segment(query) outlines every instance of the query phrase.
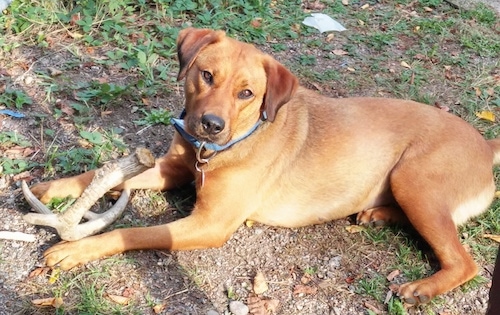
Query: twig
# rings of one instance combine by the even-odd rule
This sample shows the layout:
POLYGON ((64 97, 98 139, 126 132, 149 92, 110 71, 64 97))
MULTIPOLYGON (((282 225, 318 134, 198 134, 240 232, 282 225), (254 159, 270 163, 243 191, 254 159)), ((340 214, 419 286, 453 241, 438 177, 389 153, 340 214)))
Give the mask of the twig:
POLYGON ((32 242, 36 241, 36 236, 32 234, 28 234, 21 232, 4 231, 0 231, 0 239, 11 240, 15 240, 28 242, 32 242))

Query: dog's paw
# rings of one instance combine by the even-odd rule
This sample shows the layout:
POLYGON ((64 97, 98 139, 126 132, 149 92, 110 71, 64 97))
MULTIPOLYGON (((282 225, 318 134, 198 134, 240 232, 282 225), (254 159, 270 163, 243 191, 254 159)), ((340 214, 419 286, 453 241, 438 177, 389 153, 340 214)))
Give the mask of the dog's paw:
POLYGON ((426 279, 422 279, 414 282, 406 283, 400 286, 398 293, 398 295, 403 302, 413 305, 424 304, 428 303, 436 295, 432 293, 432 284, 429 284, 426 279))
POLYGON ((369 226, 383 226, 393 224, 403 224, 408 223, 408 221, 402 210, 398 208, 382 206, 383 207, 378 207, 364 210, 358 213, 356 220, 358 225, 369 226))
POLYGON ((364 211, 358 213, 357 216, 356 221, 358 225, 367 226, 375 226, 375 227, 387 225, 387 219, 388 219, 381 211, 377 211, 378 207, 373 209, 363 210, 364 211))
POLYGON ((46 265, 53 268, 59 268, 63 270, 68 270, 72 268, 90 261, 99 257, 93 257, 93 251, 86 247, 85 243, 86 243, 84 238, 83 240, 72 242, 63 241, 53 246, 46 251, 43 254, 46 265))

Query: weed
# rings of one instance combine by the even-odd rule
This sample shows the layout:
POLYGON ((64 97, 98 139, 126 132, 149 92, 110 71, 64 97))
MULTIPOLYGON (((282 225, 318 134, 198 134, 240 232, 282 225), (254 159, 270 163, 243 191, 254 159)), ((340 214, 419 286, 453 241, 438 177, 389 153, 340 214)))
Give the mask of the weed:
POLYGON ((135 123, 135 124, 140 126, 145 125, 155 125, 157 124, 170 125, 170 120, 173 116, 171 112, 167 110, 160 108, 158 109, 151 109, 149 112, 145 110, 141 109, 145 116, 144 118, 133 122, 135 123))
POLYGON ((317 273, 318 269, 317 267, 307 267, 304 269, 304 273, 311 276, 317 273))
POLYGON ((16 132, 12 131, 6 131, 4 132, 0 132, 0 147, 6 148, 14 146, 26 147, 30 147, 31 146, 31 142, 27 140, 24 136, 16 132))
POLYGON ((91 103, 99 106, 106 105, 112 101, 116 99, 123 94, 128 90, 128 86, 122 86, 110 83, 101 83, 93 81, 88 85, 84 85, 83 90, 76 92, 76 99, 82 101, 87 104, 91 103))
POLYGON ((398 298, 392 298, 388 301, 387 305, 388 309, 388 314, 391 315, 404 315, 408 314, 406 311, 406 309, 402 301, 398 298))
POLYGON ((9 87, 6 87, 3 93, 0 94, 0 104, 4 105, 8 107, 14 107, 18 109, 22 109, 24 105, 30 105, 32 104, 32 100, 28 95, 23 92, 19 90, 13 89, 9 87))

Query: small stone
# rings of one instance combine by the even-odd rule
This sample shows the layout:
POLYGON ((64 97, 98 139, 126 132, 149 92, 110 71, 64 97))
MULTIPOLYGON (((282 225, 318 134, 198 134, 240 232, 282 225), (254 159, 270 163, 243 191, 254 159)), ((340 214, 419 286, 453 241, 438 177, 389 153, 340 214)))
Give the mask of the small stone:
POLYGON ((213 310, 209 310, 206 315, 219 315, 219 313, 217 311, 213 310))
POLYGON ((233 315, 246 315, 249 313, 249 309, 247 305, 240 301, 231 301, 229 304, 229 309, 233 315))

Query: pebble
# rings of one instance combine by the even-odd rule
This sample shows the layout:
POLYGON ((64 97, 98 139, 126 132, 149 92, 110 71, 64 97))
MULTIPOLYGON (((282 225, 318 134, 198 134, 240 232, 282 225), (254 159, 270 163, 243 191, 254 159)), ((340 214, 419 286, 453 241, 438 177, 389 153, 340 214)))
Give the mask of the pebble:
POLYGON ((205 314, 208 315, 218 315, 220 314, 216 311, 214 310, 210 310, 205 314))
POLYGON ((246 315, 249 313, 249 309, 247 305, 240 301, 231 301, 229 304, 229 309, 233 315, 246 315))

